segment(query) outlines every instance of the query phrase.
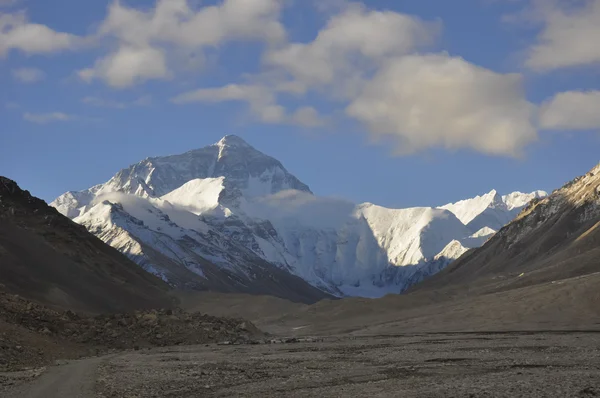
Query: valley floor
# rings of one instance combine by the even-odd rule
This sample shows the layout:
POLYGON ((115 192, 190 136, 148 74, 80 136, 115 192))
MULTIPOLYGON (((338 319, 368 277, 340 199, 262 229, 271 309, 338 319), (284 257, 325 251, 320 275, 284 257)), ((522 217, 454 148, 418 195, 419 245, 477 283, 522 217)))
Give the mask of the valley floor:
POLYGON ((125 352, 108 356, 64 363, 39 372, 0 374, 0 395, 8 397, 49 397, 76 396, 85 398, 98 397, 220 397, 243 396, 278 397, 331 397, 354 396, 386 397, 391 396, 414 397, 590 397, 600 395, 600 332, 504 332, 500 333, 446 333, 369 337, 329 337, 320 342, 251 345, 211 345, 175 347, 125 352))

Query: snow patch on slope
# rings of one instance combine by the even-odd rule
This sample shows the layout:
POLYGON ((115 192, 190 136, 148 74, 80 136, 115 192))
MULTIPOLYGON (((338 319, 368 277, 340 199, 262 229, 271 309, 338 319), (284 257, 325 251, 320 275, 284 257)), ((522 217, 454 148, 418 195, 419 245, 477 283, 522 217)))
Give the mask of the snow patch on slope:
POLYGON ((516 192, 504 196, 500 196, 495 189, 488 193, 474 198, 460 201, 439 207, 453 212, 473 233, 487 227, 497 231, 516 217, 519 213, 529 202, 535 198, 545 197, 547 194, 543 191, 537 191, 527 194, 516 192))
POLYGON ((496 231, 491 228, 487 227, 484 227, 482 228, 470 236, 473 238, 488 237, 496 233, 498 231, 496 231))
POLYGON ((442 206, 440 208, 448 210, 455 214, 458 219, 464 224, 467 225, 484 211, 495 204, 499 204, 500 197, 495 189, 483 195, 442 206))
POLYGON ((224 176, 217 178, 195 179, 188 182, 180 187, 161 197, 162 200, 175 204, 184 209, 192 213, 197 215, 214 210, 219 206, 219 197, 224 188, 224 176))
POLYGON ((389 261, 396 265, 404 265, 417 264, 426 258, 432 258, 444 248, 453 238, 466 236, 470 233, 461 222, 450 212, 442 209, 426 208, 389 209, 371 204, 363 204, 357 210, 359 215, 366 220, 381 248, 387 252, 389 261))
POLYGON ((461 242, 457 240, 452 240, 437 256, 436 254, 435 260, 439 260, 444 258, 449 259, 456 259, 462 255, 470 249, 464 246, 461 242))

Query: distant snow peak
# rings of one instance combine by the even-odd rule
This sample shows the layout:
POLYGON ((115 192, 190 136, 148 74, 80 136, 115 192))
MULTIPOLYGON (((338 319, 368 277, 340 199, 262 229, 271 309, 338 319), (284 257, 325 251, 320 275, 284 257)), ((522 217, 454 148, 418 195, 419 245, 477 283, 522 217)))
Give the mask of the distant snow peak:
MULTIPOLYGON (((487 193, 481 196, 481 197, 493 200, 497 199, 498 195, 498 192, 494 189, 493 189, 487 193)), ((480 196, 475 197, 478 198, 480 198, 480 196)))
POLYGON ((526 206, 531 200, 544 198, 548 196, 548 193, 544 191, 539 190, 528 194, 526 193, 522 193, 517 191, 507 195, 503 196, 502 199, 510 210, 517 208, 522 208, 526 206))
POLYGON ((485 227, 498 230, 517 216, 520 211, 533 199, 547 196, 546 192, 542 191, 537 191, 530 193, 515 192, 501 197, 496 190, 492 190, 483 195, 442 206, 440 207, 448 210, 453 213, 474 233, 485 227))
POLYGON ((466 252, 468 248, 464 246, 460 241, 456 240, 452 240, 451 242, 447 244, 441 252, 435 256, 434 260, 449 259, 456 259, 466 252))
POLYGON ((488 237, 498 232, 488 227, 484 227, 482 228, 470 236, 475 238, 482 237, 488 237))
POLYGON ((218 147, 218 155, 217 160, 221 160, 230 150, 242 150, 247 149, 256 150, 251 146, 244 140, 238 136, 234 135, 227 135, 212 146, 218 147))

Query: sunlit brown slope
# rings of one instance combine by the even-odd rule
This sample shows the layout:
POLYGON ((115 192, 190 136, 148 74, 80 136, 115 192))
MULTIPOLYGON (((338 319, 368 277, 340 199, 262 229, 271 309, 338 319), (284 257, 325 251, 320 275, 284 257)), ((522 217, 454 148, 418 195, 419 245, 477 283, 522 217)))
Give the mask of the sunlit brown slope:
POLYGON ((482 247, 467 253, 449 266, 444 271, 412 289, 413 292, 422 291, 433 291, 455 295, 471 295, 502 291, 546 283, 559 283, 560 280, 592 274, 600 271, 600 164, 587 174, 572 181, 543 200, 534 202, 520 214, 518 218, 502 229, 482 247))

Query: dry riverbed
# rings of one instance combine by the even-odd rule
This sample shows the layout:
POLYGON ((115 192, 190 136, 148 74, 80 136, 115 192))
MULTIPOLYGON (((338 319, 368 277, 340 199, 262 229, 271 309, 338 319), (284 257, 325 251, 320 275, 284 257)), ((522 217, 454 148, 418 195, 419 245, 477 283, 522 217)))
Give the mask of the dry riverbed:
MULTIPOLYGON (((127 352, 50 367, 40 376, 30 381, 17 381, 0 389, 8 397, 47 397, 62 396, 59 379, 72 374, 67 367, 80 370, 81 380, 77 374, 68 380, 69 391, 81 391, 85 397, 225 397, 235 396, 284 397, 338 397, 359 396, 382 397, 589 397, 600 396, 600 333, 565 332, 561 333, 522 333, 428 334, 387 337, 330 337, 321 341, 250 345, 211 345, 171 347, 127 352)), ((0 382, 8 375, 0 375, 0 382)))

